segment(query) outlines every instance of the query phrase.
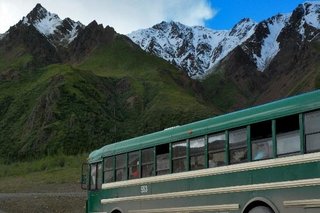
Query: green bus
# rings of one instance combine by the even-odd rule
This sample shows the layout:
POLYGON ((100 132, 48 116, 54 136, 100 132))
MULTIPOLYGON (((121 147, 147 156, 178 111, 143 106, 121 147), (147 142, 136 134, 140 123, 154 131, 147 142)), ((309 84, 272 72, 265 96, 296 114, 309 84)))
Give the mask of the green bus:
POLYGON ((83 171, 83 176, 87 176, 88 181, 82 180, 88 188, 86 212, 125 213, 191 213, 195 212, 248 213, 320 213, 320 90, 315 91, 235 112, 172 128, 108 145, 92 152, 88 159, 88 169, 83 171))

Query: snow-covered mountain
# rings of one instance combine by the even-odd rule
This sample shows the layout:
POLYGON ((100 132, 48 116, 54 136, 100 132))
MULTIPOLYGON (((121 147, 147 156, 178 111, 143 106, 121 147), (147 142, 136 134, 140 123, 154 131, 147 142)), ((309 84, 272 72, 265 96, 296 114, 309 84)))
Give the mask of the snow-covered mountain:
POLYGON ((319 38, 320 30, 320 2, 305 2, 304 4, 300 4, 291 14, 279 14, 261 22, 257 26, 253 35, 245 42, 241 46, 244 51, 248 54, 255 63, 259 71, 263 71, 267 70, 272 61, 282 49, 288 50, 297 45, 297 51, 305 43, 311 42, 314 38, 319 38))
POLYGON ((56 46, 60 45, 65 46, 71 42, 77 37, 79 30, 83 29, 85 26, 79 22, 76 22, 68 18, 61 20, 58 15, 49 12, 38 3, 35 8, 25 17, 23 17, 21 21, 17 24, 32 25, 41 33, 48 38, 51 43, 56 46))
POLYGON ((156 55, 161 57, 170 62, 177 65, 183 69, 187 70, 189 75, 194 77, 203 75, 206 71, 216 64, 235 47, 247 39, 254 31, 255 23, 248 19, 244 19, 231 30, 211 30, 200 26, 190 27, 177 22, 163 22, 148 29, 138 30, 131 33, 128 36, 143 49, 156 55))
POLYGON ((288 25, 288 22, 292 14, 280 14, 259 23, 256 28, 254 33, 241 47, 247 54, 251 56, 252 60, 255 62, 256 66, 259 71, 264 71, 271 61, 276 56, 280 49, 280 44, 277 39, 283 28, 288 25))
POLYGON ((240 46, 256 65, 257 70, 261 71, 265 71, 274 58, 279 52, 282 46, 280 38, 285 38, 287 33, 292 33, 293 30, 300 35, 297 42, 310 41, 319 35, 320 23, 320 1, 310 1, 300 5, 291 14, 279 14, 261 22, 257 23, 249 19, 243 19, 230 30, 221 31, 207 29, 203 27, 190 27, 174 22, 163 22, 147 29, 138 30, 127 35, 143 49, 169 61, 187 71, 190 77, 203 77, 213 70, 216 65, 237 47, 240 46))
MULTIPOLYGON (((150 28, 135 31, 127 35, 134 42, 139 45, 142 49, 160 57, 188 72, 188 75, 194 78, 203 78, 212 72, 214 72, 216 67, 229 55, 239 47, 240 47, 255 65, 256 70, 264 72, 268 69, 276 57, 281 53, 282 48, 305 42, 310 42, 320 35, 320 1, 310 1, 299 5, 292 13, 276 15, 259 23, 249 19, 243 19, 230 30, 213 30, 198 26, 190 27, 177 22, 162 22, 150 28)), ((74 21, 69 18, 61 20, 58 15, 49 12, 38 3, 35 8, 15 26, 32 26, 42 35, 55 47, 61 46, 66 47, 78 37, 79 33, 87 27, 82 24, 74 21)), ((0 35, 0 40, 4 39, 8 33, 0 35)))

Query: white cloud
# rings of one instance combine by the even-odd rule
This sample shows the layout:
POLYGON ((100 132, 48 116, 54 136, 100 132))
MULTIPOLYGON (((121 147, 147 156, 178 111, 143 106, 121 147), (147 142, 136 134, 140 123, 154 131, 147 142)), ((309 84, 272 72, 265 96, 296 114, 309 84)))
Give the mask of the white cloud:
POLYGON ((0 0, 0 33, 4 32, 19 21, 21 18, 29 13, 37 3, 41 3, 48 11, 58 14, 62 19, 69 17, 75 21, 79 21, 86 25, 94 20, 100 23, 114 27, 117 32, 125 34, 141 28, 146 28, 163 21, 167 21, 174 20, 190 26, 197 25, 204 25, 205 21, 212 18, 217 12, 210 5, 209 0, 156 0, 158 1, 149 0, 65 0, 0 0))

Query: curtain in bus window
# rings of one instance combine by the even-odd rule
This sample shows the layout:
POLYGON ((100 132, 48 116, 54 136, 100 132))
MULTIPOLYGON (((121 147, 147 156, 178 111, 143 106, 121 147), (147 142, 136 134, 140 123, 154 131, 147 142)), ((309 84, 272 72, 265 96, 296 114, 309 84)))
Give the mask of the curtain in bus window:
POLYGON ((169 154, 169 144, 164 144, 156 147, 156 152, 157 164, 156 175, 162 175, 170 173, 170 169, 169 154))
POLYGON ((213 167, 215 167, 225 165, 225 142, 226 140, 225 133, 217 133, 219 134, 209 135, 208 138, 208 164, 210 168, 213 167))
POLYGON ((153 175, 154 171, 154 148, 152 148, 148 149, 142 150, 142 155, 141 153, 142 161, 142 177, 148 177, 153 175))
POLYGON ((177 142, 172 144, 172 168, 174 173, 186 171, 187 166, 186 165, 186 151, 187 145, 186 141, 180 141, 182 142, 177 142))
POLYGON ((296 154, 300 152, 300 144, 299 123, 299 115, 294 115, 286 117, 280 118, 276 120, 276 131, 277 151, 277 155, 279 156, 296 154))
POLYGON ((304 117, 305 131, 306 147, 306 151, 309 152, 313 152, 320 151, 320 111, 313 111, 315 112, 306 113, 304 117))
POLYGON ((95 190, 96 188, 96 175, 97 169, 96 164, 91 164, 90 169, 90 188, 91 190, 95 190))
POLYGON ((135 179, 140 177, 139 166, 139 151, 135 151, 137 152, 133 152, 129 153, 128 163, 128 167, 129 179, 135 179))
POLYGON ((205 138, 203 137, 199 137, 201 138, 195 138, 190 140, 190 170, 192 170, 203 169, 205 166, 205 138))
POLYGON ((271 158, 273 153, 272 144, 272 122, 270 121, 267 121, 258 123, 251 125, 251 134, 252 154, 252 159, 255 160, 260 160, 264 159, 271 158))
POLYGON ((242 129, 233 130, 229 132, 229 142, 230 158, 230 162, 231 164, 244 162, 247 161, 247 147, 246 142, 247 144, 246 128, 242 128, 242 129))
POLYGON ((119 181, 126 180, 127 175, 126 172, 126 154, 120 154, 122 155, 117 155, 116 158, 116 181, 119 181))

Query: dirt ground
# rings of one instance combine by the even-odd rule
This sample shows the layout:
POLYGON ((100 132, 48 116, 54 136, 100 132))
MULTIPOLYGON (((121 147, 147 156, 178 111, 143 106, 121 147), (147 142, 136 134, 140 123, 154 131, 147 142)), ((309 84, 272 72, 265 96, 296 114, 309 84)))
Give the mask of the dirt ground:
POLYGON ((81 190, 79 184, 49 184, 47 185, 40 185, 32 189, 26 190, 22 192, 10 193, 0 193, 0 213, 66 213, 70 213, 85 212, 85 208, 86 192, 81 190))

